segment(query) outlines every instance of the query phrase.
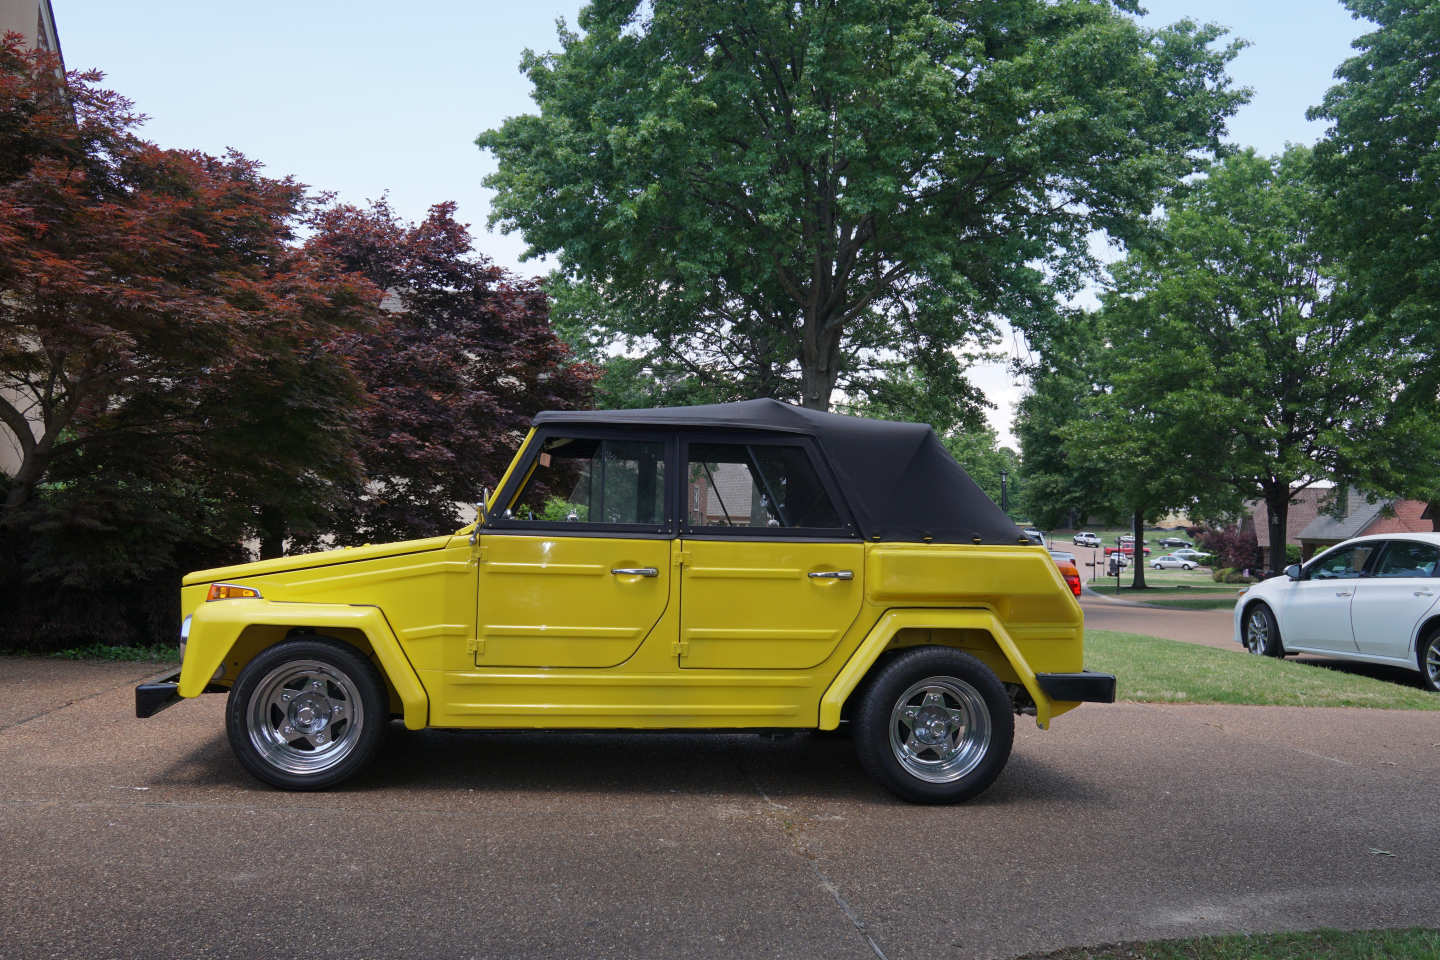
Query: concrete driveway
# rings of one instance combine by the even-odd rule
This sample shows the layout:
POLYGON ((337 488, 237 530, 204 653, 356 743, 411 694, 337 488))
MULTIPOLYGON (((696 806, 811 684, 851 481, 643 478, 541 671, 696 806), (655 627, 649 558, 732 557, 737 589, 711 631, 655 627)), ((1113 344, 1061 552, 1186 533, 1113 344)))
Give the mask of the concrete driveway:
POLYGON ((814 958, 1003 957, 1079 944, 1233 931, 1440 924, 1440 832, 1435 815, 1435 784, 1440 781, 1440 714, 1329 709, 1090 705, 1058 719, 1049 733, 1022 721, 1008 771, 977 803, 943 809, 897 803, 863 776, 844 737, 395 733, 374 770, 339 792, 294 795, 264 788, 239 771, 223 738, 221 696, 186 702, 148 721, 133 720, 131 687, 144 668, 0 658, 0 863, 0 955, 7 957, 743 957, 814 958))

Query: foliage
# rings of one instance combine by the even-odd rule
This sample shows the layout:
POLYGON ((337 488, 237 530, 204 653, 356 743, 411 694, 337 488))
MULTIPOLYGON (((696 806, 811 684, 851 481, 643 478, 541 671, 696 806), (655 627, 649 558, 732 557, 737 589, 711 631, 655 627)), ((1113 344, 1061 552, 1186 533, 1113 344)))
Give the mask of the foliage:
POLYGON ((1114 271, 1114 292, 1105 297, 1101 320, 1110 349, 1107 359, 1109 386, 1092 421, 1076 428, 1075 439, 1112 448, 1121 440, 1131 443, 1117 458, 1136 467, 1133 474, 1167 495, 1149 502, 1189 507, 1202 516, 1234 514, 1243 498, 1263 497, 1271 519, 1270 542, 1283 546, 1289 501, 1297 491, 1326 476, 1349 477, 1392 492, 1426 495, 1433 484, 1433 472, 1415 468, 1440 456, 1440 420, 1395 402, 1396 378, 1415 361, 1414 355, 1375 340, 1344 294, 1346 277, 1313 242, 1320 199, 1312 176, 1309 150, 1294 146, 1273 160, 1247 151, 1226 159, 1201 183, 1167 210, 1155 242, 1139 246, 1114 271))
POLYGON ((361 472, 345 489, 344 501, 333 510, 333 528, 339 542, 385 541, 432 534, 460 526, 459 504, 477 499, 483 486, 497 483, 535 412, 589 404, 593 370, 575 362, 549 327, 547 295, 536 282, 517 279, 472 250, 469 230, 454 219, 454 203, 435 204, 423 222, 405 225, 382 199, 367 209, 337 205, 320 213, 307 248, 363 275, 386 294, 384 327, 343 338, 339 350, 364 384, 372 401, 357 414, 361 472))
POLYGON ((1356 300, 1375 313, 1370 332, 1394 345, 1419 344, 1420 352, 1410 370, 1397 364, 1397 383, 1410 389, 1399 392, 1398 403, 1432 404, 1440 381, 1440 368, 1433 362, 1440 344, 1440 238, 1434 226, 1440 211, 1440 146, 1434 134, 1440 126, 1440 81, 1436 55, 1440 48, 1440 3, 1435 0, 1343 0, 1354 16, 1374 22, 1376 28, 1353 42, 1356 55, 1344 61, 1334 73, 1338 81, 1308 116, 1330 122, 1329 131, 1315 149, 1317 173, 1330 203, 1325 225, 1348 269, 1356 300))
POLYGON ((1248 569, 1256 572, 1262 567, 1262 557, 1255 532, 1247 531, 1236 525, 1229 525, 1224 527, 1201 530, 1197 535, 1197 543, 1200 550, 1212 554, 1211 566, 1215 568, 1226 567, 1238 570, 1248 569))
POLYGON ((918 372, 953 409, 944 419, 976 418, 975 397, 964 383, 968 349, 985 349, 999 314, 1021 325, 1054 311, 1056 292, 1071 291, 1093 266, 1087 243, 1097 229, 1127 239, 1143 214, 1218 146, 1224 123, 1248 94, 1230 88, 1224 69, 1239 45, 1213 49, 1223 31, 1186 22, 1152 32, 1101 0, 1012 0, 987 5, 930 0, 726 4, 603 0, 581 10, 582 35, 561 27, 559 53, 523 57, 541 113, 512 118, 476 140, 498 157, 492 222, 524 233, 532 254, 554 254, 567 283, 556 292, 573 327, 596 328, 600 348, 635 350, 656 380, 729 396, 772 396, 826 409, 837 386, 853 399, 870 395, 898 365, 918 372))

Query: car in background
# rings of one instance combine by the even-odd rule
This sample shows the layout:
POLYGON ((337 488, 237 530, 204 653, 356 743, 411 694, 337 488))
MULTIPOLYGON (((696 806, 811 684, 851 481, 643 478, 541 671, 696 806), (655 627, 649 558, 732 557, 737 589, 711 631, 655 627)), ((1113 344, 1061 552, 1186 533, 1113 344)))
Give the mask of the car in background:
POLYGON ((1173 537, 1166 537, 1158 540, 1156 545, 1167 548, 1189 548, 1193 547, 1193 543, 1184 539, 1173 537))
POLYGON ((1037 528, 1031 527, 1022 528, 1023 533, 1032 540, 1042 546, 1048 548, 1048 541, 1044 533, 1037 528))
MULTIPOLYGON (((1113 553, 1120 553, 1126 556, 1133 556, 1135 550, 1133 541, 1133 537, 1127 540, 1122 540, 1120 548, 1106 546, 1105 551, 1107 556, 1113 553)), ((1151 551, 1147 545, 1143 550, 1144 555, 1149 555, 1151 551)))
POLYGON ((1073 564, 1077 562, 1075 553, 1067 551, 1051 549, 1049 552, 1052 557, 1057 563, 1066 562, 1073 564))
POLYGON ((1098 535, 1091 532, 1081 532, 1076 534, 1072 537, 1073 545, 1089 547, 1097 547, 1101 546, 1101 541, 1098 535))
POLYGON ((1198 565, 1193 561, 1170 554, 1158 557, 1151 561, 1150 565, 1156 570, 1167 569, 1179 569, 1188 571, 1194 569, 1198 565))
POLYGON ((1174 550, 1170 555, 1196 563, 1198 565, 1204 565, 1208 563, 1211 554, 1203 551, 1186 548, 1182 549, 1174 550))
POLYGON ((1253 654, 1279 658, 1301 652, 1340 659, 1396 666, 1418 672, 1426 688, 1440 693, 1440 568, 1440 533, 1416 533, 1362 536, 1337 545, 1303 565, 1290 565, 1284 573, 1248 588, 1237 601, 1233 615, 1234 639, 1253 654))

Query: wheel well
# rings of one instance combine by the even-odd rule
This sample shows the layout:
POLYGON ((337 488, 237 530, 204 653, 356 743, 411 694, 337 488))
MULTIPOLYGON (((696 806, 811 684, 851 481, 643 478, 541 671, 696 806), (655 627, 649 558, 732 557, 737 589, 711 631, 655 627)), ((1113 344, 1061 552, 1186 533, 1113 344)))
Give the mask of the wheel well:
POLYGON ((1415 655, 1418 663, 1421 650, 1421 645, 1425 639, 1432 632, 1440 628, 1440 614, 1432 616, 1422 623, 1416 633, 1415 655))
POLYGON ((403 713, 403 705, 383 666, 376 656, 372 645, 363 631, 351 628, 314 627, 303 625, 284 625, 256 624, 245 628, 224 658, 225 683, 232 684, 246 665, 263 651, 289 639, 311 636, 332 638, 353 646, 373 664, 383 680, 389 699, 392 713, 403 713))
POLYGON ((960 650, 973 656, 991 670, 1003 684, 1018 685, 1020 678, 992 635, 984 629, 937 629, 909 627, 898 630, 847 698, 842 708, 842 717, 847 717, 852 704, 858 702, 872 681, 900 651, 920 646, 943 646, 960 650))

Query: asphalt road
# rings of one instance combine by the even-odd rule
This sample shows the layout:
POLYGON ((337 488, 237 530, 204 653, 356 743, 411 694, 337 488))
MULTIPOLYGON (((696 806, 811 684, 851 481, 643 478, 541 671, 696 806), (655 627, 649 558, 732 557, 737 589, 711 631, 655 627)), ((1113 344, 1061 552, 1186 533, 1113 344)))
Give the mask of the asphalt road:
POLYGON ((144 668, 0 658, 0 957, 739 957, 818 958, 1001 957, 1111 940, 1336 926, 1440 925, 1439 713, 1119 704, 1084 706, 1043 732, 1023 721, 1009 768, 979 801, 949 809, 898 803, 864 777, 844 737, 395 733, 375 769, 345 789, 323 794, 277 793, 250 780, 231 758, 222 732, 222 697, 201 697, 145 721, 132 719, 132 687, 144 668))

